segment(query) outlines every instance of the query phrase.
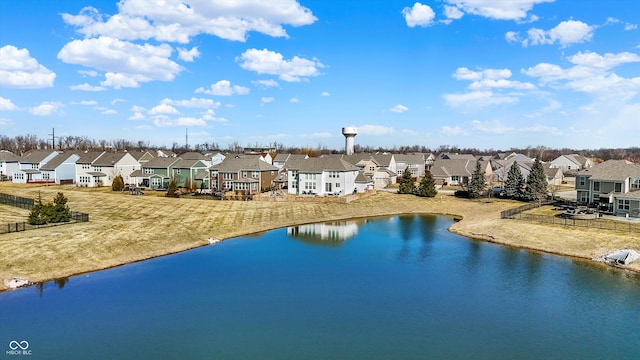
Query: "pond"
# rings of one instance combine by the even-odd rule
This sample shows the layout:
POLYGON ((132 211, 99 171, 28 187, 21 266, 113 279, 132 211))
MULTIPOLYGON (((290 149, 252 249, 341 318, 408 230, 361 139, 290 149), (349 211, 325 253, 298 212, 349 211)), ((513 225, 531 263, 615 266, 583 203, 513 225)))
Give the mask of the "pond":
POLYGON ((453 234, 446 230, 455 220, 445 217, 409 215, 305 225, 241 237, 185 252, 0 294, 0 354, 11 359, 27 351, 31 358, 152 359, 198 358, 207 359, 338 359, 508 358, 529 359, 552 358, 640 358, 640 279, 637 275, 591 263, 478 242, 453 234))

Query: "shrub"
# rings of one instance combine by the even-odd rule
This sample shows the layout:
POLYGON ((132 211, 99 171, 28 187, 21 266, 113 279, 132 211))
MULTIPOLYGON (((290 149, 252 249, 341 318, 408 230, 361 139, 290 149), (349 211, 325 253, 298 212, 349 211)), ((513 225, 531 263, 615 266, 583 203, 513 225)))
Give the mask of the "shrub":
POLYGON ((120 175, 119 175, 115 177, 112 183, 112 191, 123 191, 125 187, 124 181, 122 176, 120 175))

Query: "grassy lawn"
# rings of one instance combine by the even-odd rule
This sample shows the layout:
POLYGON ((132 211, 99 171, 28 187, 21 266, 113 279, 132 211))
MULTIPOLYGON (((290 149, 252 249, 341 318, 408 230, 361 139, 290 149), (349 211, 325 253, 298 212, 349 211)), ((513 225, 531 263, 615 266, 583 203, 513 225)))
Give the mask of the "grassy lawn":
MULTIPOLYGON (((428 198, 382 192, 347 204, 337 203, 231 201, 204 200, 195 198, 166 198, 162 192, 147 192, 142 196, 133 196, 126 193, 114 193, 108 188, 87 188, 20 185, 4 182, 0 186, 0 192, 27 197, 36 197, 40 191, 44 201, 51 201, 58 192, 63 192, 71 209, 90 214, 90 222, 0 235, 0 290, 5 289, 4 281, 17 276, 35 282, 70 276, 173 253, 208 244, 207 238, 225 239, 298 224, 353 218, 411 213, 422 213, 454 215, 464 219, 452 225, 451 231, 473 238, 542 251, 588 258, 600 255, 610 250, 628 247, 640 248, 640 240, 627 234, 603 234, 591 229, 572 229, 500 219, 500 211, 516 207, 521 203, 499 199, 470 201, 447 195, 428 198)), ((12 221, 29 213, 24 210, 1 206, 0 223, 12 221)))

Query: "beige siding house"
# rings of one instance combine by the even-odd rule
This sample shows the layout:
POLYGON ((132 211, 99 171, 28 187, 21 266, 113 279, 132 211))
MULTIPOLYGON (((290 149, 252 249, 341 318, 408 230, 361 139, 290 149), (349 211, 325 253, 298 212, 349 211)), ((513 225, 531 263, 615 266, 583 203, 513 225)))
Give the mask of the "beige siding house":
POLYGON ((597 204, 615 214, 622 216, 640 217, 640 164, 636 164, 625 160, 608 160, 591 168, 583 170, 577 172, 575 186, 577 194, 577 200, 582 203, 589 204, 597 204))

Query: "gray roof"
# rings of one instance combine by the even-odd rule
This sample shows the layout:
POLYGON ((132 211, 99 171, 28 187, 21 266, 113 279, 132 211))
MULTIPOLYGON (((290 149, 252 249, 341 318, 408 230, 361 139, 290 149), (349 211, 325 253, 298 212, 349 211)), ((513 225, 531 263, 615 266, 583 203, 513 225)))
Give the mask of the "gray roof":
POLYGON ((228 156, 220 163, 215 165, 210 168, 212 170, 216 170, 222 172, 233 172, 235 173, 239 171, 277 171, 279 170, 276 166, 269 164, 261 159, 260 157, 256 156, 242 157, 228 156))
POLYGON ((57 151, 51 150, 33 150, 22 157, 20 161, 22 163, 39 163, 43 161, 44 159, 53 153, 58 153, 57 151))
POLYGON ((21 159, 18 156, 8 151, 0 151, 0 161, 5 162, 17 162, 21 159))
MULTIPOLYGON (((440 158, 435 161, 431 171, 434 178, 445 178, 451 176, 471 176, 475 170, 476 159, 442 159, 440 158)), ((480 160, 481 168, 486 169, 487 161, 480 160)))
POLYGON ((145 164, 142 166, 145 168, 160 168, 165 169, 169 167, 174 163, 182 159, 178 158, 170 157, 155 157, 145 164))
POLYGON ((394 154, 395 159, 397 163, 402 162, 402 163, 413 164, 419 164, 424 165, 425 161, 425 157, 421 154, 394 154))
POLYGON ((198 159, 185 159, 177 158, 181 160, 172 165, 173 168, 188 169, 196 167, 201 167, 206 168, 207 166, 202 162, 198 159))
POLYGON ((583 170, 577 172, 577 175, 583 175, 590 176, 590 180, 612 181, 617 180, 623 181, 630 177, 635 178, 640 178, 640 165, 626 160, 609 160, 602 163, 598 164, 591 168, 583 170))
POLYGON ((187 160, 206 160, 206 158, 203 154, 196 152, 187 152, 178 156, 181 158, 187 160))
POLYGON ((359 172, 355 179, 355 183, 371 183, 372 181, 373 180, 364 175, 364 173, 360 172, 359 172))
POLYGON ((41 170, 54 170, 72 156, 75 154, 73 153, 60 153, 41 167, 41 170))
POLYGON ((123 152, 112 153, 110 152, 105 152, 93 162, 93 165, 100 166, 113 166, 118 162, 125 156, 129 153, 123 152))
POLYGON ((320 173, 324 171, 337 171, 341 172, 350 171, 359 171, 358 167, 341 158, 331 157, 322 157, 318 158, 298 159, 291 160, 287 162, 287 170, 297 170, 301 172, 320 173))
POLYGON ((91 151, 89 152, 85 152, 79 153, 77 154, 81 157, 76 161, 76 164, 86 164, 86 163, 90 164, 92 163, 99 157, 104 153, 102 152, 91 151))

